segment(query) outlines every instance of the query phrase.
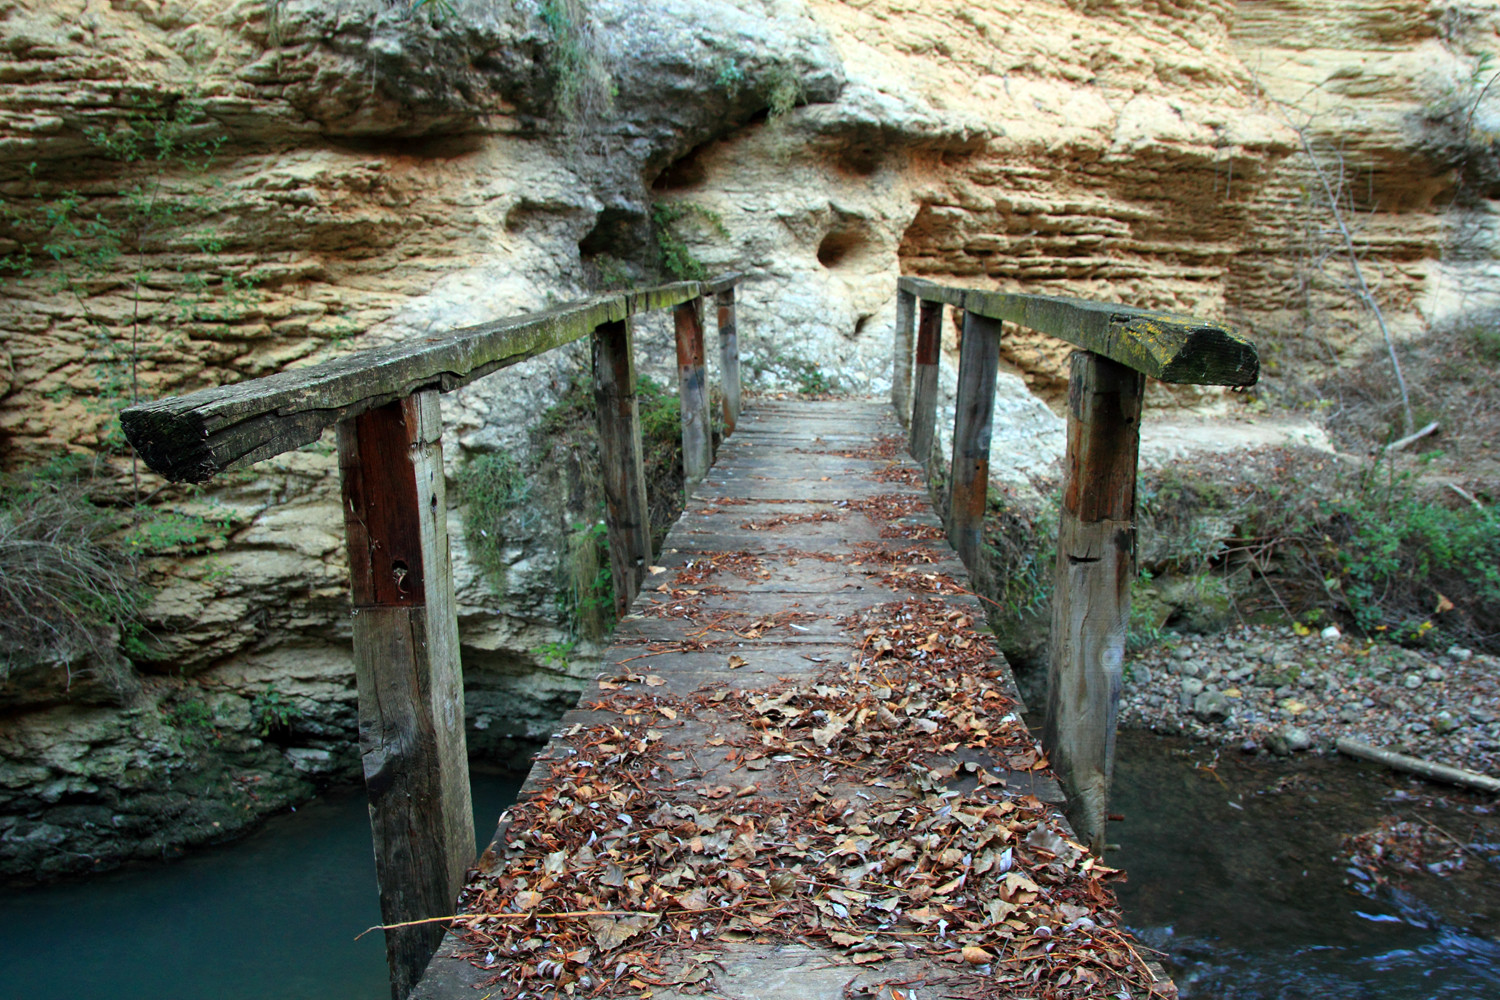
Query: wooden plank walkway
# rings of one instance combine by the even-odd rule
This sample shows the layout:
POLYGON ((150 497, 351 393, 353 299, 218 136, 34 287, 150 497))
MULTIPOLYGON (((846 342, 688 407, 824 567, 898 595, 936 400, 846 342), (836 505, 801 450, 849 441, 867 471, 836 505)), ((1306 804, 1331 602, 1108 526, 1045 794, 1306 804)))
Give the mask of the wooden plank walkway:
POLYGON ((1074 844, 1058 810, 1061 794, 1021 716, 1010 671, 987 637, 980 601, 964 591, 965 574, 931 510, 919 469, 905 456, 904 435, 884 402, 755 399, 673 531, 606 656, 606 667, 541 755, 460 899, 464 910, 413 996, 421 999, 588 996, 926 1000, 937 997, 1174 996, 1170 982, 1153 976, 1118 925, 1106 869, 1074 844))

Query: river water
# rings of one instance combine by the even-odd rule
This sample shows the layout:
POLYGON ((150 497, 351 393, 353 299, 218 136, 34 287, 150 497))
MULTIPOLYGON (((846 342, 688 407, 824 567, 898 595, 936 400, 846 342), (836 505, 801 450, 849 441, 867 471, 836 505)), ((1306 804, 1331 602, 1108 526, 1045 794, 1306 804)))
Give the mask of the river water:
MULTIPOLYGON (((389 988, 382 934, 377 931, 355 942, 356 934, 381 921, 364 791, 348 788, 273 819, 245 840, 197 853, 170 864, 103 874, 84 881, 0 894, 0 998, 19 1000, 268 1000, 388 1000, 389 988)), ((521 776, 477 772, 472 776, 477 834, 487 844, 499 813, 515 799, 521 776)))
MULTIPOLYGON (((1113 809, 1127 817, 1110 828, 1121 849, 1109 861, 1130 873, 1118 888, 1128 923, 1142 940, 1159 950, 1187 1000, 1493 1000, 1500 997, 1500 869, 1500 831, 1495 818, 1460 800, 1409 796, 1413 784, 1375 768, 1338 760, 1246 761, 1140 733, 1121 733, 1113 809), (1454 874, 1414 879, 1403 892, 1374 887, 1350 874, 1340 852, 1343 837, 1392 812, 1487 842, 1454 874)), ((90 880, 0 895, 0 998, 19 1000, 149 1000, 383 1000, 389 995, 381 934, 352 939, 380 919, 363 793, 348 790, 273 820, 250 838, 163 866, 107 874, 90 880)), ((486 839, 519 785, 513 776, 475 774, 476 829, 486 839)))
POLYGON ((1496 1000, 1500 993, 1500 826, 1493 808, 1437 785, 1422 786, 1372 765, 1311 756, 1288 762, 1252 760, 1139 733, 1121 733, 1111 809, 1126 818, 1110 826, 1110 838, 1121 846, 1108 862, 1128 871, 1129 882, 1116 887, 1128 922, 1139 938, 1162 952, 1183 997, 1219 1000, 1496 1000), (1473 845, 1461 868, 1445 876, 1409 872, 1381 887, 1353 872, 1344 849, 1345 835, 1371 828, 1381 816, 1433 826, 1473 845))

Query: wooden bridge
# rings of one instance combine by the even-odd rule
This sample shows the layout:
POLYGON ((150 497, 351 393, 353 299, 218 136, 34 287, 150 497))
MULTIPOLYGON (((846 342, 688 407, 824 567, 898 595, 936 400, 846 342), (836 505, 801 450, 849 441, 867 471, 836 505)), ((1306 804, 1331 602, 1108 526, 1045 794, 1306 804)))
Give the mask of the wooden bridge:
POLYGON ((135 448, 163 476, 193 482, 303 444, 337 423, 351 569, 360 731, 394 997, 635 996, 834 997, 1163 995, 1170 992, 1119 927, 1101 855, 1133 548, 1135 458, 1143 379, 1245 385, 1256 379, 1255 350, 1221 327, 1088 302, 957 289, 905 277, 899 281, 893 401, 761 399, 740 413, 734 276, 607 297, 126 410, 122 421, 135 448), (449 563, 437 393, 587 335, 592 341, 611 558, 621 622, 601 673, 547 747, 477 867, 472 857, 461 669, 449 563), (1026 729, 1010 672, 989 639, 963 567, 980 568, 991 415, 1002 321, 1061 336, 1083 348, 1074 356, 1045 752, 1026 729), (631 317, 662 307, 674 309, 689 505, 659 554, 651 553, 635 404, 631 317), (951 468, 932 453, 944 307, 962 309, 961 362, 951 468), (705 296, 717 300, 727 439, 713 463, 701 320, 705 296), (929 502, 928 471, 946 473, 939 520, 929 502), (1068 788, 1070 828, 1048 756, 1068 788))

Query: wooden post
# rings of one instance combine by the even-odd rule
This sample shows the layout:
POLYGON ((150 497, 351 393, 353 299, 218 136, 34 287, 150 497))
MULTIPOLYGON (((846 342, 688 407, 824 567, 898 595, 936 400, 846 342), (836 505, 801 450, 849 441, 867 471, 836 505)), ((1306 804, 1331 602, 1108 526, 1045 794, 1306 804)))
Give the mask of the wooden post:
POLYGON ((910 427, 909 450, 914 459, 925 468, 930 460, 935 429, 937 395, 938 391, 943 303, 922 300, 921 304, 916 347, 916 370, 910 427))
POLYGON ((734 433, 741 411, 741 399, 740 360, 738 344, 735 289, 731 286, 716 294, 717 316, 723 396, 723 411, 726 437, 734 433))
POLYGON ((712 463, 712 439, 705 371, 702 316, 703 299, 699 297, 673 307, 679 375, 679 397, 681 417, 684 477, 689 487, 702 479, 712 463))
POLYGON ((651 556, 651 535, 638 415, 631 323, 627 320, 602 324, 593 333, 593 365, 595 398, 599 424, 602 472, 616 615, 623 616, 633 602, 651 556))
POLYGON ((955 417, 948 527, 950 541, 973 576, 981 571, 980 562, 983 518, 987 499, 989 454, 1002 322, 970 312, 965 312, 955 417))
POLYGON ((899 420, 905 425, 910 425, 911 413, 913 326, 916 311, 914 294, 898 288, 896 303, 892 389, 892 403, 899 420))
MULTIPOLYGON (((389 924, 451 914, 475 847, 464 727, 464 701, 447 532, 438 393, 429 389, 339 423, 339 448, 353 604, 353 641, 358 693, 359 741, 369 805, 383 922, 389 924)), ((385 932, 393 1000, 402 1000, 416 983, 443 936, 444 924, 436 923, 385 932)))
POLYGON ((1070 800, 1068 814, 1081 841, 1098 855, 1103 849, 1129 607, 1129 593, 1135 570, 1135 511, 1136 473, 1144 376, 1129 367, 1088 351, 1072 354, 1064 493, 1060 521, 1050 646, 1049 687, 1043 741, 1070 800))

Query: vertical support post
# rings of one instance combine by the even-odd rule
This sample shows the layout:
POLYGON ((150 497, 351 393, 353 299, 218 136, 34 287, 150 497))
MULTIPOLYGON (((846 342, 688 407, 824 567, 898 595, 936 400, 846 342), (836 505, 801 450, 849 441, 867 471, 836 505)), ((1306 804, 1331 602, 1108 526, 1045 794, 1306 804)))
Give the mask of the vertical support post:
POLYGON ((631 323, 628 319, 603 324, 594 330, 592 341, 595 402, 599 424, 602 474, 616 615, 623 616, 634 600, 651 557, 650 526, 639 423, 631 323))
MULTIPOLYGON (((353 642, 358 694, 359 741, 369 805, 383 922, 389 924, 451 914, 475 845, 464 729, 464 700, 447 531, 438 392, 428 390, 341 422, 338 435, 353 608, 353 642)), ((443 925, 434 923, 385 932, 393 1000, 404 1000, 443 938, 443 925)))
POLYGON ((911 411, 913 330, 916 308, 916 298, 914 294, 898 288, 896 302, 892 388, 892 403, 898 418, 905 425, 910 426, 911 411))
POLYGON ((925 301, 921 302, 916 345, 916 365, 909 440, 909 450, 914 459, 925 468, 930 460, 935 429, 943 312, 943 303, 925 301))
POLYGON ((948 531, 950 540, 972 575, 979 573, 983 518, 987 499, 989 458, 994 400, 1002 323, 998 320, 965 311, 954 426, 948 531))
POLYGON ((685 481, 691 487, 705 476, 712 462, 712 442, 709 404, 705 373, 702 314, 704 301, 701 296, 673 307, 678 365, 684 472, 685 481))
POLYGON ((738 344, 735 289, 732 285, 716 294, 717 316, 723 396, 724 423, 726 437, 734 433, 741 411, 741 399, 740 360, 738 344))
POLYGON ((1137 462, 1144 376, 1129 367, 1090 352, 1076 351, 1071 358, 1064 495, 1060 520, 1050 645, 1049 686, 1043 740, 1070 800, 1068 814, 1081 841, 1096 853, 1103 853, 1131 585, 1135 570, 1135 507, 1137 462))

